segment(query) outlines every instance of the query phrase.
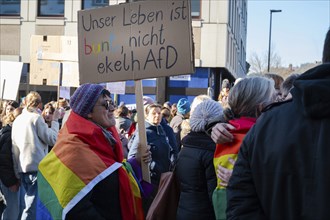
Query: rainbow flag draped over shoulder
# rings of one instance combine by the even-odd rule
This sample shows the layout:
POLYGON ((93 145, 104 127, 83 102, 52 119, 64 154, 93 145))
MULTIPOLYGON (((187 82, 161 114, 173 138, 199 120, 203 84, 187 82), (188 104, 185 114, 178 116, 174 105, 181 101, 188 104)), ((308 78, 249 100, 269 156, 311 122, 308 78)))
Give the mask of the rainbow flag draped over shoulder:
POLYGON ((59 133, 57 141, 53 149, 39 164, 38 181, 38 194, 37 219, 44 220, 51 219, 55 220, 60 219, 65 219, 66 214, 98 183, 118 169, 119 185, 119 194, 122 219, 132 220, 135 219, 143 219, 142 201, 138 185, 131 171, 126 169, 129 165, 122 166, 123 156, 120 140, 117 132, 114 127, 108 129, 113 135, 117 142, 114 146, 110 146, 101 129, 91 122, 81 117, 72 111, 67 121, 59 133))
MULTIPOLYGON (((234 136, 234 141, 230 143, 221 144, 217 144, 213 162, 214 164, 215 170, 217 170, 218 164, 228 169, 233 169, 233 165, 227 160, 230 158, 234 159, 236 161, 239 149, 246 134, 255 123, 257 118, 242 117, 228 122, 236 128, 232 133, 234 136)), ((217 186, 213 193, 212 198, 214 208, 216 217, 217 220, 226 219, 226 209, 227 205, 226 194, 226 187, 221 185, 221 179, 217 178, 217 186)))

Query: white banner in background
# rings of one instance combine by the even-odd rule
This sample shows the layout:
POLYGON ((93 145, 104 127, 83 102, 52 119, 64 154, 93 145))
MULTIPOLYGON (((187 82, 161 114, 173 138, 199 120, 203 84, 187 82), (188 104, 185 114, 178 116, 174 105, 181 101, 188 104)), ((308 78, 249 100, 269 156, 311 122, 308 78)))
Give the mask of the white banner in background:
POLYGON ((23 64, 22 62, 4 61, 0 61, 0 98, 7 100, 16 100, 18 91, 19 84, 21 76, 23 64))
POLYGON ((70 87, 66 87, 60 86, 60 97, 63 98, 67 99, 68 101, 70 98, 70 87))
POLYGON ((110 91, 110 93, 115 94, 125 94, 125 92, 126 82, 124 81, 120 82, 116 82, 106 83, 106 89, 110 91))

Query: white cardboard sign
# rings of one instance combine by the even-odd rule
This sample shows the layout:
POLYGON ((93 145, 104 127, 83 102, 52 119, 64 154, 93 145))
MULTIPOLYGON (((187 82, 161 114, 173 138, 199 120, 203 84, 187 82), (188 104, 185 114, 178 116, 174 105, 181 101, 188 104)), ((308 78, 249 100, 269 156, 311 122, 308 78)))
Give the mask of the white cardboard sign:
POLYGON ((23 66, 22 62, 2 61, 0 61, 0 62, 0 98, 2 98, 6 100, 16 100, 21 75, 23 66))

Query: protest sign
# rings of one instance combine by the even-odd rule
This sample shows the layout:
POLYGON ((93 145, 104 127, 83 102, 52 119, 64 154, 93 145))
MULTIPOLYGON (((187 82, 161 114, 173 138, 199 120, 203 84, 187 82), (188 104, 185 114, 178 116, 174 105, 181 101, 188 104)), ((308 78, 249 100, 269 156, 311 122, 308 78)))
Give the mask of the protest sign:
POLYGON ((135 2, 88 10, 78 11, 78 44, 79 58, 80 84, 87 83, 115 82, 116 81, 135 80, 166 76, 188 74, 194 72, 194 65, 192 32, 190 10, 190 2, 186 0, 174 0, 170 1, 155 1, 135 2))
POLYGON ((53 36, 31 35, 30 45, 31 49, 30 52, 30 84, 39 85, 47 85, 56 86, 61 85, 69 87, 79 87, 78 53, 78 45, 76 36, 53 36), (61 82, 59 82, 59 78, 62 78, 61 82))
POLYGON ((4 61, 0 61, 0 95, 1 99, 10 100, 16 100, 19 84, 23 66, 23 63, 21 62, 4 61))
MULTIPOLYGON (((144 112, 142 99, 143 91, 141 79, 176 75, 189 74, 194 72, 194 61, 190 5, 190 1, 186 0, 173 0, 171 1, 155 1, 135 2, 88 10, 78 11, 78 41, 79 63, 79 80, 80 84, 87 83, 95 83, 114 82, 130 80, 135 80, 136 107, 138 112, 144 112)), ((142 153, 147 149, 147 143, 145 131, 144 114, 138 114, 138 120, 140 143, 137 156, 140 160, 142 153)), ((144 180, 150 182, 150 175, 148 165, 141 161, 142 170, 144 180)))

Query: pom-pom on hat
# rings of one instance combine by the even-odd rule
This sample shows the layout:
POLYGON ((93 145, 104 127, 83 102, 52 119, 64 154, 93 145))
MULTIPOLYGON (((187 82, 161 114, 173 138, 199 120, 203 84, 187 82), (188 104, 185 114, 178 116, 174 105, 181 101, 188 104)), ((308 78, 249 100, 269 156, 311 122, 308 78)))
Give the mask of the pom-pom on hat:
POLYGON ((189 113, 191 109, 190 107, 190 103, 186 98, 182 98, 178 101, 177 106, 177 111, 182 114, 184 115, 185 114, 189 113))
POLYGON ((155 102, 151 97, 147 96, 143 96, 143 104, 144 106, 155 103, 155 102))
POLYGON ((71 97, 70 100, 70 106, 73 112, 85 118, 86 118, 89 113, 91 112, 99 97, 104 89, 104 87, 100 85, 96 84, 83 84, 77 89, 71 97))
POLYGON ((197 105, 192 114, 190 117, 190 122, 191 130, 195 132, 201 132, 205 131, 205 129, 206 125, 210 122, 219 121, 221 121, 223 113, 223 109, 220 103, 213 100, 206 100, 197 105))

